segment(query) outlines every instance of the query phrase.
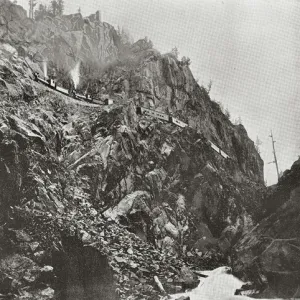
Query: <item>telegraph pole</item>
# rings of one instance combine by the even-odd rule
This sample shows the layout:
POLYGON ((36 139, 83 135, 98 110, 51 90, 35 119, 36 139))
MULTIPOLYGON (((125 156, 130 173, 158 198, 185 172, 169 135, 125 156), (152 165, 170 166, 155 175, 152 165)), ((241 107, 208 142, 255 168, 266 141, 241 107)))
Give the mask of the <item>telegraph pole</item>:
POLYGON ((33 19, 33 9, 32 5, 32 3, 33 5, 32 0, 29 0, 29 18, 32 19, 33 19))
POLYGON ((270 163, 275 163, 277 172, 278 179, 278 181, 280 177, 279 172, 278 164, 276 155, 275 146, 275 142, 273 136, 272 131, 271 129, 271 134, 270 136, 272 140, 273 153, 274 157, 274 161, 270 163))
POLYGON ((29 0, 29 18, 34 19, 34 7, 35 7, 37 3, 36 4, 36 0, 29 0))

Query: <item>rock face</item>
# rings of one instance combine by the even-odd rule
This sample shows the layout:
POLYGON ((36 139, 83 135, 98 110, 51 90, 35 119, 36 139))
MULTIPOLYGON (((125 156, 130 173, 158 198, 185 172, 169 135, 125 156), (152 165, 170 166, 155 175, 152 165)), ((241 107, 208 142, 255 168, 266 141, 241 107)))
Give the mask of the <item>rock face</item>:
POLYGON ((271 187, 266 197, 266 204, 268 209, 270 209, 270 202, 274 203, 273 214, 263 220, 250 232, 241 239, 234 248, 237 256, 233 259, 234 265, 234 271, 239 275, 254 281, 263 292, 261 296, 270 297, 291 297, 295 298, 299 297, 300 259, 300 254, 299 250, 300 242, 299 236, 300 230, 300 201, 300 163, 298 159, 293 165, 291 170, 287 171, 276 186, 271 187))
MULTIPOLYGON (((5 0, 0 1, 4 12, 13 14, 8 33, 1 27, 3 43, 0 48, 0 96, 3 101, 0 111, 0 236, 4 242, 0 244, 3 256, 20 255, 32 260, 39 270, 51 263, 54 253, 64 251, 63 235, 75 237, 85 246, 94 248, 107 258, 114 273, 119 296, 123 299, 158 298, 158 292, 153 286, 153 277, 157 276, 165 288, 174 291, 195 285, 195 277, 186 267, 183 259, 206 268, 210 262, 219 263, 214 257, 222 251, 226 256, 239 237, 251 229, 261 217, 263 201, 263 163, 242 125, 234 126, 223 113, 217 103, 211 101, 205 88, 199 86, 194 79, 186 60, 179 60, 172 54, 161 55, 146 38, 122 49, 114 28, 98 19, 96 14, 84 19, 80 14, 47 19, 36 22, 26 19, 23 9, 5 0), (59 65, 67 69, 80 57, 86 68, 92 58, 101 61, 114 60, 95 75, 92 91, 101 99, 114 99, 114 105, 104 106, 74 100, 31 80, 33 71, 40 71, 43 67, 37 56, 49 58, 53 63, 51 71, 59 72, 59 65), (138 105, 172 114, 189 125, 185 129, 135 112, 138 105), (211 141, 231 157, 225 158, 211 148, 211 141), (26 31, 27 44, 23 39, 20 22, 26 31), (20 234, 19 229, 24 229, 25 234, 20 234), (61 55, 54 57, 58 50, 61 55)), ((42 293, 52 298, 52 288, 57 292, 57 284, 49 279, 43 286, 44 290, 28 296, 34 298, 42 293)), ((26 282, 21 280, 20 289, 9 288, 9 293, 20 293, 26 282)), ((80 294, 85 290, 86 282, 80 282, 80 294)), ((3 274, 4 285, 11 280, 3 274)), ((85 78, 80 84, 87 89, 85 78)), ((69 259, 76 261, 77 257, 72 254, 69 259)), ((64 282, 71 290, 73 284, 64 282)), ((83 250, 80 255, 85 262, 83 250)), ((53 266, 55 274, 57 266, 53 266)))
POLYGON ((1 23, 0 30, 0 36, 1 40, 11 44, 15 47, 20 55, 29 57, 35 62, 47 62, 48 68, 48 75, 56 76, 60 80, 68 74, 80 60, 83 64, 83 67, 88 74, 91 70, 92 66, 96 64, 99 66, 115 60, 118 56, 119 51, 122 47, 121 36, 110 24, 100 21, 99 12, 84 18, 80 13, 58 17, 52 17, 48 15, 34 22, 26 17, 26 12, 21 6, 13 4, 8 0, 1 0, 0 5, 1 9, 0 14, 1 23), (52 66, 58 66, 54 70, 52 66))
MULTIPOLYGON (((99 115, 92 129, 95 133, 106 130, 108 134, 114 130, 110 124, 118 127, 115 141, 112 145, 108 159, 106 174, 107 184, 103 195, 108 203, 117 198, 120 200, 135 190, 145 190, 150 193, 154 201, 146 203, 151 214, 143 212, 146 219, 152 218, 157 234, 163 238, 168 235, 173 241, 176 235, 178 241, 191 230, 191 220, 184 217, 180 220, 182 232, 168 231, 165 227, 168 222, 178 228, 179 217, 176 211, 188 211, 198 216, 194 226, 203 222, 207 224, 212 235, 219 237, 224 229, 228 226, 234 230, 236 234, 241 234, 260 218, 263 186, 263 163, 242 125, 234 126, 223 114, 217 104, 211 101, 205 89, 198 86, 187 65, 183 64, 170 54, 161 55, 155 50, 150 49, 137 52, 121 64, 115 66, 113 72, 106 72, 101 79, 101 87, 110 94, 114 93, 115 101, 126 101, 126 109, 122 116, 117 108, 99 115), (150 118, 137 116, 134 111, 136 105, 171 113, 191 126, 183 130, 150 118), (227 161, 209 147, 208 139, 221 147, 231 157, 227 161), (122 161, 122 170, 116 178, 117 161, 122 161), (161 206, 158 211, 157 202, 161 206)), ((222 247, 228 249, 231 242, 227 237, 222 247)), ((194 228, 200 235, 194 235, 195 242, 204 236, 194 228)), ((178 212, 183 216, 187 214, 178 212)))
MULTIPOLYGON (((63 68, 75 63, 80 60, 87 63, 88 62, 93 63, 97 61, 104 62, 115 59, 118 54, 118 46, 120 46, 120 38, 112 25, 100 21, 94 14, 84 19, 80 13, 79 13, 75 14, 56 18, 46 17, 35 24, 31 38, 40 40, 42 36, 46 36, 45 46, 47 47, 41 48, 40 54, 63 68)), ((33 45, 32 52, 36 49, 33 45)))

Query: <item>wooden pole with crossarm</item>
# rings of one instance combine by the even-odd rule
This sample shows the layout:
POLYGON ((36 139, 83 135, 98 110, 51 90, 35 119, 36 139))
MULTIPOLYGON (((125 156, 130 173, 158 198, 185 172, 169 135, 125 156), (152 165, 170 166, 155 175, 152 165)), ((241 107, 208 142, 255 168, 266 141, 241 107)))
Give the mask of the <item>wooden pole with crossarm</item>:
POLYGON ((271 134, 270 136, 272 140, 273 153, 274 157, 274 161, 270 163, 275 163, 277 172, 278 179, 278 181, 280 177, 278 164, 276 155, 275 146, 275 142, 277 141, 274 141, 272 130, 271 129, 271 134))

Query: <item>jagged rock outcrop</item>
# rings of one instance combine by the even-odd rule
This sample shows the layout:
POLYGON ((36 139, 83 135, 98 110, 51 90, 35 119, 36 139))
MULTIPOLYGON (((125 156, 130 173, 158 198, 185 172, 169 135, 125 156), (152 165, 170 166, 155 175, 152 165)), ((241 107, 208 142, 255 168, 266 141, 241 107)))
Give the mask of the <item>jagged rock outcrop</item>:
MULTIPOLYGON (((165 202, 174 209, 174 204, 179 195, 183 195, 187 206, 193 210, 199 217, 200 221, 207 223, 215 236, 219 236, 226 226, 234 226, 237 233, 242 234, 244 228, 248 228, 260 218, 263 186, 263 163, 242 125, 234 126, 223 114, 216 103, 211 101, 205 89, 198 86, 193 77, 187 65, 183 64, 170 54, 162 55, 150 49, 137 52, 112 70, 105 73, 101 79, 102 88, 111 94, 114 90, 119 92, 121 96, 130 105, 122 121, 117 110, 100 115, 92 130, 112 130, 109 124, 127 124, 121 127, 117 141, 122 145, 118 152, 124 157, 122 169, 127 168, 127 174, 118 180, 121 186, 105 196, 122 199, 126 193, 122 192, 128 186, 130 194, 136 188, 141 190, 145 189, 153 194, 153 199, 165 202), (182 130, 173 126, 161 123, 147 117, 138 118, 134 112, 134 105, 138 105, 172 113, 189 124, 190 128, 182 130), (232 159, 225 160, 206 145, 209 139, 220 146, 232 159), (146 178, 147 184, 143 183, 143 188, 137 185, 141 177, 146 178), (162 176, 158 175, 162 169, 166 175, 162 176)), ((114 172, 108 169, 106 173, 115 181, 114 172)), ((230 244, 227 239, 226 245, 230 244)), ((120 157, 115 160, 120 161, 120 157)))
MULTIPOLYGON (((184 281, 180 276, 183 262, 176 258, 176 268, 174 259, 173 269, 169 269, 168 260, 155 249, 127 230, 102 218, 92 206, 100 209, 105 199, 100 196, 107 184, 100 176, 105 175, 105 170, 111 166, 110 161, 112 157, 110 152, 116 142, 115 137, 104 132, 93 132, 92 125, 100 114, 104 113, 102 108, 96 105, 82 103, 59 95, 31 81, 32 87, 37 94, 29 104, 21 98, 5 98, 1 112, 1 128, 0 132, 1 147, 1 196, 0 200, 1 210, 1 272, 0 293, 18 295, 24 299, 52 299, 60 290, 60 281, 51 277, 41 280, 44 266, 53 263, 52 257, 56 253, 65 251, 63 233, 73 237, 88 245, 98 242, 93 247, 113 261, 110 265, 116 275, 115 282, 119 284, 119 296, 127 299, 130 295, 138 298, 142 294, 149 298, 158 297, 158 293, 150 283, 153 279, 153 274, 157 274, 165 284, 171 284, 164 281, 171 276, 180 289, 184 281), (29 272, 33 272, 35 276, 20 276, 19 260, 27 263, 29 272), (41 287, 27 292, 22 289, 29 285, 37 285, 41 287), (138 270, 143 270, 144 274, 134 275, 138 270), (132 243, 131 250, 126 249, 132 243), (20 231, 20 225, 25 231, 20 231), (99 215, 99 222, 95 219, 99 215), (132 271, 127 268, 128 263, 132 271), (95 237, 101 238, 95 241, 95 237), (12 266, 16 266, 16 272, 12 266)), ((11 76, 7 68, 3 70, 13 89, 18 86, 23 75, 21 71, 15 73, 15 77, 11 76)), ((70 289, 79 279, 73 275, 74 282, 67 282, 70 289)), ((54 274, 60 274, 58 265, 54 265, 54 274)), ((151 186, 151 178, 157 176, 153 171, 149 176, 149 183, 151 186)), ((115 289, 111 286, 107 286, 113 296, 115 289)), ((64 260, 76 260, 73 254, 64 260)), ((135 206, 138 213, 143 202, 135 206)), ((78 288, 85 286, 85 282, 78 283, 78 288)), ((76 265, 68 272, 76 271, 76 265)), ((116 106, 117 111, 122 111, 121 107, 116 106)), ((124 195, 129 192, 126 186, 124 195)), ((4 65, 8 62, 0 60, 4 65)))
MULTIPOLYGON (((104 111, 95 119, 90 115, 89 120, 82 122, 76 114, 63 126, 69 130, 62 129, 61 155, 68 167, 89 180, 89 187, 85 189, 91 193, 94 203, 104 202, 108 205, 121 199, 138 189, 149 191, 156 205, 162 203, 161 198, 171 199, 166 201, 174 209, 174 201, 182 194, 188 208, 192 208, 202 222, 207 223, 214 235, 219 236, 225 227, 234 225, 241 228, 245 225, 244 215, 248 214, 251 224, 251 218, 258 218, 260 203, 260 190, 262 186, 262 162, 242 126, 234 126, 225 117, 214 102, 210 101, 205 89, 197 85, 188 67, 169 54, 162 56, 156 51, 142 49, 120 65, 116 65, 114 70, 105 74, 102 81, 103 88, 118 102, 127 104, 104 111), (190 124, 190 128, 182 131, 172 125, 163 124, 144 117, 140 118, 135 113, 135 105, 152 106, 162 110, 167 110, 190 124), (208 139, 216 143, 232 158, 225 160, 206 145, 208 139), (80 140, 92 147, 87 151, 80 140), (198 112, 197 116, 193 113, 192 108, 198 112), (80 133, 80 137, 75 137, 76 133, 80 133), (113 90, 124 92, 120 94, 113 90)), ((167 219, 176 227, 176 217, 172 220, 167 219)))
POLYGON ((100 20, 99 12, 84 18, 80 13, 53 17, 47 14, 36 22, 26 17, 26 11, 19 5, 14 4, 7 0, 0 0, 0 19, 1 23, 0 28, 0 40, 14 46, 20 55, 24 57, 28 56, 35 62, 40 63, 44 61, 48 63, 48 75, 54 76, 61 81, 65 80, 70 70, 80 61, 87 75, 94 70, 95 64, 99 67, 117 59, 120 51, 123 47, 120 36, 114 28, 109 24, 100 20))
MULTIPOLYGON (((93 15, 85 18, 80 13, 76 14, 52 18, 48 16, 36 23, 30 38, 39 41, 43 35, 47 38, 40 50, 40 54, 60 67, 68 69, 70 65, 77 63, 77 61, 81 61, 85 63, 106 62, 117 58, 120 44, 120 38, 114 28, 109 23, 102 22, 93 15)), ((35 53, 36 47, 33 45, 28 49, 35 53)))
MULTIPOLYGON (((14 16, 16 31, 1 38, 7 43, 1 45, 0 70, 1 82, 0 91, 3 102, 0 112, 0 149, 1 187, 0 209, 1 237, 4 241, 0 250, 9 261, 9 255, 30 259, 38 272, 52 261, 52 256, 65 250, 64 239, 71 236, 79 241, 78 251, 84 256, 83 246, 94 247, 105 259, 99 259, 106 266, 106 258, 114 274, 119 296, 125 299, 137 299, 141 294, 147 299, 158 298, 158 292, 153 286, 153 276, 158 276, 165 287, 173 291, 195 284, 195 278, 185 267, 183 258, 193 264, 207 268, 217 265, 224 252, 226 256, 239 237, 248 231, 261 217, 264 191, 262 161, 242 125, 236 126, 229 121, 215 102, 211 101, 206 90, 195 82, 186 60, 180 61, 172 54, 162 55, 152 48, 152 43, 145 39, 127 47, 125 53, 119 53, 118 39, 112 26, 101 23, 95 15, 85 19, 79 14, 27 23, 29 46, 21 40, 17 15, 23 23, 25 17, 20 7, 14 16), (34 57, 34 52, 42 53, 43 45, 47 46, 47 57, 53 59, 57 46, 70 58, 63 60, 69 65, 74 53, 84 61, 89 57, 100 59, 110 58, 105 49, 110 47, 114 62, 97 75, 95 92, 99 97, 113 99, 114 105, 104 106, 74 100, 31 80, 33 71, 41 71, 42 65, 34 57), (172 114, 189 125, 184 129, 135 112, 138 104, 172 114), (16 241, 16 231, 24 228, 31 241, 16 241), (226 159, 212 149, 209 140, 217 145, 231 157, 226 159), (29 55, 27 51, 31 46, 33 55, 29 55)), ((16 295, 22 293, 27 281, 3 271, 0 287, 8 280, 11 284, 4 290, 16 295)), ((36 297, 42 292, 49 296, 60 291, 59 284, 49 279, 42 283, 42 289, 27 297, 36 297)), ((2 0, 9 13, 10 1, 2 0)), ((74 254, 63 261, 76 260, 74 254)), ((79 283, 82 292, 86 283, 79 283)), ((38 277, 29 284, 35 284, 38 277)))
POLYGON ((274 203, 273 213, 262 221, 252 230, 241 239, 234 248, 235 254, 233 261, 234 271, 240 276, 253 281, 262 292, 261 297, 289 297, 296 298, 300 296, 299 292, 300 264, 300 241, 299 237, 300 223, 300 197, 300 161, 298 160, 293 165, 290 170, 286 171, 284 175, 276 186, 270 187, 266 198, 267 207, 270 208, 270 202, 274 203))

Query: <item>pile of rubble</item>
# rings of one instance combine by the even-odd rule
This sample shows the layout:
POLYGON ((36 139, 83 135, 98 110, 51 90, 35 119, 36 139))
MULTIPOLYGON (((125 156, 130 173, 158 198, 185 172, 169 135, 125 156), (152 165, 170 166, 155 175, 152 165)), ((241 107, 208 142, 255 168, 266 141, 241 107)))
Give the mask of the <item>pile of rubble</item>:
POLYGON ((129 232, 123 227, 111 220, 105 220, 102 216, 98 215, 94 209, 85 207, 84 212, 78 212, 72 218, 69 214, 64 221, 65 225, 67 220, 73 224, 66 227, 71 230, 70 235, 77 235, 85 245, 91 245, 99 250, 108 257, 110 265, 115 274, 117 289, 121 299, 142 299, 141 296, 145 299, 151 299, 158 298, 161 293, 154 278, 156 276, 165 288, 166 292, 180 292, 186 288, 195 287, 199 282, 196 275, 188 268, 182 260, 170 253, 163 253, 156 249, 151 245, 143 241, 134 234, 129 232))
MULTIPOLYGON (((82 202, 78 209, 53 217, 48 214, 34 215, 24 211, 18 211, 18 217, 27 226, 22 230, 8 229, 16 234, 12 239, 15 249, 19 249, 19 253, 9 258, 17 261, 21 259, 30 263, 27 272, 26 278, 17 278, 20 274, 19 272, 7 274, 0 285, 0 293, 8 292, 23 295, 23 299, 27 299, 23 289, 31 289, 41 282, 41 274, 44 274, 42 289, 53 290, 49 299, 54 298, 55 282, 55 267, 45 263, 50 261, 54 251, 64 251, 62 239, 63 236, 74 237, 83 247, 88 246, 93 247, 106 256, 113 273, 117 293, 121 299, 158 299, 162 296, 170 293, 181 292, 188 288, 196 287, 199 282, 196 274, 179 258, 170 253, 162 253, 151 245, 143 241, 125 228, 111 220, 104 219, 88 202, 82 202), (54 276, 48 276, 48 281, 45 282, 45 270, 49 273, 54 272, 54 276), (6 286, 9 280, 11 286, 6 286), (161 283, 165 290, 159 287, 161 283)), ((40 294, 40 290, 33 295, 40 294)))

